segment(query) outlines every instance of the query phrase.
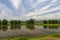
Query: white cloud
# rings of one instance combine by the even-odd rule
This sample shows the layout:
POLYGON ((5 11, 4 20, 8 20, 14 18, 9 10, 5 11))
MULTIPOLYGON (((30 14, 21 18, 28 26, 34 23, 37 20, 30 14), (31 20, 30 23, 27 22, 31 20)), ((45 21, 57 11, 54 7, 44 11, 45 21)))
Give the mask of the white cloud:
POLYGON ((33 12, 27 13, 29 14, 24 14, 25 16, 23 17, 34 16, 46 13, 55 11, 60 9, 59 7, 60 7, 59 5, 58 7, 48 10, 44 11, 46 8, 45 7, 41 9, 37 10, 33 12))
POLYGON ((20 0, 10 0, 10 1, 14 7, 18 9, 19 7, 20 0))
POLYGON ((0 15, 0 19, 9 19, 10 15, 8 15, 6 11, 2 10, 4 11, 1 11, 0 15))
POLYGON ((53 14, 48 14, 40 16, 39 16, 35 19, 47 19, 45 20, 50 19, 59 19, 60 17, 60 13, 57 14, 57 13, 53 14))
POLYGON ((52 3, 54 3, 58 1, 59 0, 52 0, 52 3))
POLYGON ((35 0, 35 2, 33 3, 34 0, 28 0, 32 6, 33 9, 35 7, 39 4, 47 1, 49 0, 35 0))
POLYGON ((49 5, 38 10, 35 10, 34 12, 31 12, 27 14, 24 14, 22 15, 22 18, 24 18, 24 19, 30 19, 30 18, 34 18, 34 19, 58 19, 60 17, 60 12, 59 13, 58 12, 57 13, 51 13, 50 15, 49 12, 53 12, 58 10, 60 10, 60 6, 58 6, 49 10, 45 10, 48 9, 51 5, 49 5), (42 15, 42 16, 36 16, 41 14, 44 14, 44 13, 49 13, 45 15, 42 15), (58 14, 57 13, 58 13, 58 14), (23 16, 24 15, 24 16, 23 16))
MULTIPOLYGON (((56 7, 48 10, 47 10, 51 6, 56 4, 54 4, 57 0, 53 0, 51 1, 51 4, 48 5, 41 8, 40 9, 37 9, 34 11, 33 12, 30 12, 25 14, 23 14, 19 16, 14 16, 12 15, 13 13, 12 13, 13 11, 10 10, 7 6, 5 6, 2 4, 0 9, 3 7, 2 11, 0 12, 0 19, 6 18, 6 19, 11 20, 11 19, 17 19, 18 20, 18 19, 21 19, 21 20, 26 20, 31 18, 33 18, 33 19, 55 19, 60 17, 60 12, 59 13, 58 12, 57 13, 55 13, 54 14, 52 13, 52 14, 50 14, 48 12, 52 12, 57 10, 60 10, 60 6, 57 6, 56 7), (45 15, 42 15, 42 16, 36 16, 41 14, 45 14, 45 15), (45 13, 48 13, 48 14, 45 14, 45 13), (58 14, 57 14, 58 13, 58 14)), ((22 13, 24 13, 25 12, 25 8, 21 4, 19 4, 21 2, 21 0, 10 0, 11 3, 12 3, 12 4, 15 8, 17 8, 17 9, 22 9, 23 10, 22 13), (19 7, 20 6, 20 8, 19 7)), ((29 2, 31 2, 32 7, 34 8, 38 4, 42 2, 44 2, 48 0, 38 0, 38 1, 36 0, 36 3, 33 3, 32 0, 29 0, 29 2)), ((18 12, 19 13, 19 12, 18 12)))
POLYGON ((12 19, 12 10, 10 9, 5 5, 0 3, 0 10, 1 8, 0 13, 0 19, 9 19, 11 17, 12 19))

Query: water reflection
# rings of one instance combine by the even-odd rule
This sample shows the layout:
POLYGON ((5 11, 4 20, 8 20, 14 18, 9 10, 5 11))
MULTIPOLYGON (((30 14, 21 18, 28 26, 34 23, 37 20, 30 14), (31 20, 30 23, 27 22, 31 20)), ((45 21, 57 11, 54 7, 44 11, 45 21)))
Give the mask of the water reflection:
POLYGON ((0 30, 5 31, 9 30, 8 29, 7 26, 0 26, 0 30))
POLYGON ((29 24, 25 27, 31 30, 34 30, 35 26, 34 28, 34 25, 30 24, 32 25, 29 24))
POLYGON ((30 24, 29 25, 23 26, 0 26, 0 30, 3 30, 1 31, 0 32, 0 38, 7 38, 14 37, 18 37, 21 36, 19 37, 32 36, 36 36, 41 35, 52 34, 59 33, 60 35, 60 27, 56 26, 37 26, 30 24), (56 30, 57 29, 59 30, 56 30), (3 32, 4 31, 6 32, 3 32))
POLYGON ((10 29, 12 30, 16 30, 21 28, 21 26, 17 25, 19 26, 11 26, 10 29))
POLYGON ((43 26, 44 29, 58 29, 59 26, 43 26))
MULTIPOLYGON (((10 29, 8 26, 0 26, 0 32, 2 30, 3 31, 7 31, 8 29, 9 28, 10 30, 14 30, 21 29, 21 26, 10 26, 10 29)), ((43 26, 43 29, 58 29, 60 27, 58 26, 43 26)), ((34 25, 30 24, 26 25, 26 28, 32 30, 33 30, 35 29, 34 25)))
POLYGON ((1 25, 0 27, 0 32, 1 30, 1 25))

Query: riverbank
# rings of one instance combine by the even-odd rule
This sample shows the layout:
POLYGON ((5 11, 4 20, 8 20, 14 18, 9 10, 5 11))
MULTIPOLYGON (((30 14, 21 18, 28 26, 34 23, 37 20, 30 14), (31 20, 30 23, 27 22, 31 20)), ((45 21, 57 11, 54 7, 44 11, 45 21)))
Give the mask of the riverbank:
MULTIPOLYGON (((33 25, 44 26, 60 26, 60 24, 44 24, 40 23, 36 23, 33 25)), ((23 25, 27 25, 24 23, 20 24, 23 25)))
POLYGON ((0 40, 60 40, 60 34, 53 34, 49 35, 46 35, 42 36, 30 37, 21 37, 13 38, 1 39, 0 40))
POLYGON ((60 26, 60 24, 36 24, 34 25, 43 26, 60 26))
MULTIPOLYGON (((46 24, 40 23, 36 23, 33 25, 44 26, 60 26, 60 24, 46 24)), ((21 23, 20 26, 26 26, 26 23, 21 23)), ((11 26, 11 24, 9 22, 8 25, 5 26, 11 26)), ((0 26, 4 26, 2 25, 0 25, 0 26)))

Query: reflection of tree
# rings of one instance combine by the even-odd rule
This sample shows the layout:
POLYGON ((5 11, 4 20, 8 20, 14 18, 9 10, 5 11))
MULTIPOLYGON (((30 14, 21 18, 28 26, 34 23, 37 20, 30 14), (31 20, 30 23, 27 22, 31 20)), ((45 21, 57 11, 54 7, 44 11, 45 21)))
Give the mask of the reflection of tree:
POLYGON ((44 30, 45 29, 49 26, 43 26, 44 30))
POLYGON ((33 30, 34 28, 34 19, 29 19, 31 20, 26 21, 26 27, 29 29, 33 30))
POLYGON ((0 27, 2 23, 0 19, 0 27))
POLYGON ((26 24, 34 24, 34 19, 29 19, 31 20, 26 21, 26 24))
POLYGON ((20 26, 16 26, 18 25, 14 26, 11 26, 10 29, 13 30, 20 29, 22 27, 20 26))
POLYGON ((0 29, 1 31, 1 27, 0 25, 0 29))
POLYGON ((49 29, 58 29, 58 26, 49 26, 49 29))
POLYGON ((14 30, 22 28, 21 27, 21 21, 19 20, 10 20, 11 28, 9 29, 14 30))
POLYGON ((34 25, 27 25, 26 27, 31 30, 34 30, 34 25))
POLYGON ((43 26, 44 29, 58 29, 58 26, 43 26))
POLYGON ((7 26, 1 26, 2 31, 4 31, 8 30, 7 26))

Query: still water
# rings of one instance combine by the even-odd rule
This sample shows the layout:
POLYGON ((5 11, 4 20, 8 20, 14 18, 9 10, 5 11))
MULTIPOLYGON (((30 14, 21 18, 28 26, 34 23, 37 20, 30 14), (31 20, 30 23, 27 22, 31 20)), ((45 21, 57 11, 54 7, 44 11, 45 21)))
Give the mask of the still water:
POLYGON ((26 36, 27 37, 36 36, 49 34, 53 34, 60 33, 60 27, 58 26, 0 26, 0 38, 9 38, 18 37, 22 37, 26 36))

